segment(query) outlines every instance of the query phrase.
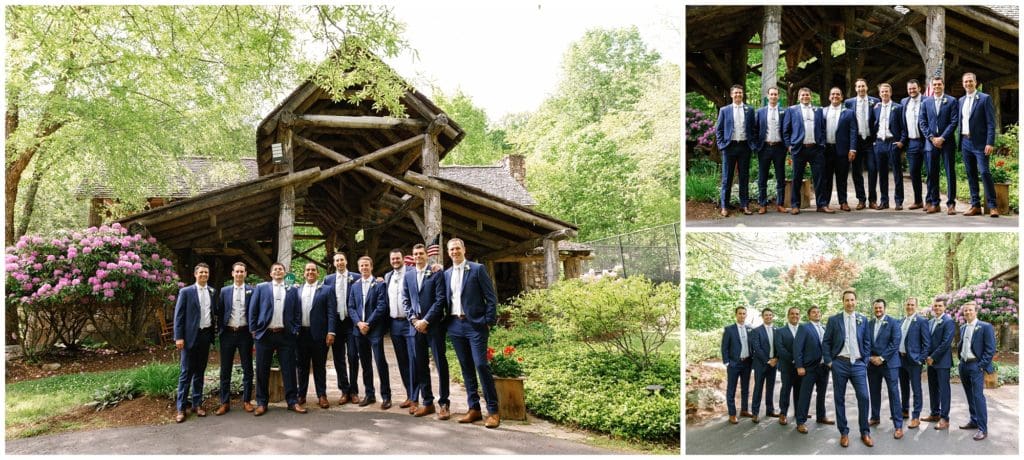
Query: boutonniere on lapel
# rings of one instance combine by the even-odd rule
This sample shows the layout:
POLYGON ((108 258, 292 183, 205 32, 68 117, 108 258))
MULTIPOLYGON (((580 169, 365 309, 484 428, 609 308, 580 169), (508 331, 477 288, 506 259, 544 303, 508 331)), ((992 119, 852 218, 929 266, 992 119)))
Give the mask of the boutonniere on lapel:
POLYGON ((859 327, 861 325, 863 321, 861 317, 859 315, 856 319, 856 323, 859 327))
POLYGON ((428 264, 423 271, 424 276, 427 277, 431 276, 432 272, 430 267, 428 264))
POLYGON ((250 289, 245 289, 244 292, 245 295, 250 295, 252 294, 252 290, 250 289))
POLYGON ((979 332, 980 330, 980 326, 976 325, 974 328, 974 332, 979 332))
POLYGON ((945 96, 939 98, 939 104, 940 106, 945 103, 945 96))

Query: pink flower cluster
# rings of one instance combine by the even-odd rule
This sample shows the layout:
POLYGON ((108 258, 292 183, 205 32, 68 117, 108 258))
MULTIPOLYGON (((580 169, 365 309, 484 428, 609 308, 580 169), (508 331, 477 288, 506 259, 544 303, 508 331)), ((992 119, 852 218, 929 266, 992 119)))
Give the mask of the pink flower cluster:
POLYGON ((164 256, 155 239, 128 234, 127 229, 116 223, 110 226, 93 227, 81 232, 63 232, 49 239, 34 235, 25 235, 12 247, 8 247, 5 259, 8 298, 28 305, 43 301, 71 302, 88 296, 107 301, 131 299, 132 292, 139 289, 164 295, 174 292, 179 283, 179 277, 173 268, 173 262, 164 256))
POLYGON ((702 147, 711 148, 714 143, 715 132, 713 119, 712 120, 700 110, 691 108, 686 108, 686 137, 687 141, 696 142, 702 147))
POLYGON ((940 296, 947 300, 947 312, 961 325, 964 321, 961 305, 969 301, 974 301, 978 306, 977 314, 980 320, 992 323, 1010 322, 1015 324, 1018 320, 1018 300, 1015 293, 1011 287, 995 284, 989 280, 979 284, 963 288, 957 291, 940 296))

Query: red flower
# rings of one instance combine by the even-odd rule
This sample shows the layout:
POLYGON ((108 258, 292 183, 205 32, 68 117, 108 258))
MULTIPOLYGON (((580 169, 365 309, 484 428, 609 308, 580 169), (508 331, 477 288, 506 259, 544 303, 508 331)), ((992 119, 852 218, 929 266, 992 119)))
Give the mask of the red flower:
POLYGON ((1002 167, 1005 165, 1005 161, 1003 160, 998 160, 995 165, 998 167, 1002 167))
POLYGON ((522 357, 518 357, 517 360, 519 362, 523 362, 523 358, 522 357))
POLYGON ((489 362, 493 360, 495 353, 495 349, 490 347, 488 347, 487 351, 486 360, 489 362))
POLYGON ((515 352, 515 348, 512 346, 506 346, 503 351, 504 356, 510 356, 515 352))

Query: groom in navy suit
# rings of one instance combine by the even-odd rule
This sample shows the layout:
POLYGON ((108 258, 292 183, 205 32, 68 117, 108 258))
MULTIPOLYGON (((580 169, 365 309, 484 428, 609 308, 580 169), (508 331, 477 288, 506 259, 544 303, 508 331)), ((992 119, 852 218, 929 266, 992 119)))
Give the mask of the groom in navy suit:
POLYGON ((805 87, 799 90, 799 97, 800 103, 787 109, 783 129, 783 137, 793 160, 793 181, 791 193, 791 215, 799 214, 800 204, 800 188, 802 184, 806 166, 810 163, 812 179, 815 189, 816 196, 824 196, 826 192, 825 161, 826 125, 824 116, 820 108, 811 105, 811 90, 805 87))
POLYGON ((987 411, 986 400, 983 393, 985 373, 993 374, 992 360, 995 353, 995 345, 994 330, 991 324, 977 319, 977 305, 974 301, 963 304, 962 311, 965 322, 960 331, 961 343, 959 354, 960 358, 959 371, 969 407, 970 419, 968 424, 960 426, 960 429, 978 429, 973 438, 976 442, 987 438, 987 411))
POLYGON ((885 313, 886 303, 884 299, 879 298, 874 301, 873 306, 874 317, 869 323, 869 330, 871 334, 870 347, 870 355, 868 359, 868 376, 871 417, 868 425, 873 426, 880 424, 881 400, 881 386, 883 379, 886 383, 890 413, 895 428, 894 439, 903 439, 903 417, 901 411, 902 407, 899 390, 899 371, 901 364, 899 353, 899 345, 901 341, 901 332, 899 326, 899 322, 885 313))
POLYGON ((465 259, 465 244, 462 239, 452 238, 446 244, 454 266, 445 271, 446 296, 448 300, 448 333, 459 361, 467 393, 468 413, 458 421, 468 424, 482 419, 477 382, 477 374, 489 414, 485 421, 486 428, 497 428, 500 423, 499 407, 497 393, 487 357, 489 330, 497 321, 497 301, 493 284, 484 266, 465 259))
POLYGON ((260 283, 254 290, 249 307, 249 328, 255 340, 256 350, 256 396, 257 406, 253 414, 261 417, 267 410, 269 399, 269 378, 273 352, 278 354, 288 409, 303 414, 307 412, 298 401, 298 394, 296 382, 296 341, 300 330, 302 313, 298 290, 284 283, 285 269, 283 264, 276 262, 271 265, 271 282, 260 283))
POLYGON ((727 217, 732 186, 735 173, 738 169, 740 207, 742 212, 747 215, 753 214, 748 208, 749 194, 749 166, 752 148, 756 145, 756 125, 753 108, 743 102, 744 91, 742 85, 733 85, 730 90, 733 103, 720 109, 716 125, 716 143, 722 155, 722 174, 720 198, 720 212, 723 217, 727 217))
POLYGON ((841 446, 847 447, 849 442, 845 403, 846 385, 848 381, 852 382, 856 395, 858 411, 858 419, 862 442, 869 447, 873 446, 868 420, 869 402, 866 374, 866 358, 870 349, 870 333, 867 318, 856 312, 856 293, 848 289, 843 294, 844 311, 831 317, 828 322, 823 341, 823 349, 825 365, 831 368, 833 380, 833 392, 841 446))
POLYGON ((177 411, 175 420, 178 424, 186 420, 185 407, 189 400, 189 392, 191 388, 191 404, 193 413, 202 418, 207 414, 202 405, 204 376, 214 329, 214 312, 217 307, 215 290, 206 284, 209 278, 209 265, 200 262, 194 269, 196 283, 180 289, 175 306, 173 329, 176 349, 180 352, 180 372, 178 382, 176 402, 177 411))
POLYGON ((426 246, 422 244, 415 244, 412 250, 415 266, 406 270, 404 288, 403 303, 406 315, 416 332, 413 338, 415 349, 415 387, 412 399, 415 402, 422 398, 422 406, 414 409, 413 416, 422 417, 435 412, 434 402, 429 371, 428 349, 433 354, 439 382, 438 420, 448 420, 450 416, 449 383, 449 371, 446 353, 446 338, 445 317, 446 303, 445 290, 443 285, 444 271, 428 265, 426 246))
POLYGON ((920 128, 927 141, 924 145, 927 170, 927 187, 925 212, 936 213, 940 211, 939 188, 939 165, 941 161, 945 169, 945 176, 947 180, 947 215, 954 215, 956 201, 955 138, 955 130, 959 125, 959 110, 955 99, 943 93, 944 86, 942 77, 933 77, 931 81, 933 95, 923 100, 919 123, 920 128))
POLYGON ((971 207, 964 215, 968 216, 981 215, 978 181, 979 175, 983 184, 987 204, 991 217, 1000 217, 996 208, 995 187, 989 167, 990 156, 994 150, 995 136, 995 124, 994 107, 991 97, 976 90, 977 81, 975 74, 969 72, 962 75, 962 83, 966 93, 959 99, 960 125, 957 130, 961 137, 960 145, 968 180, 970 193, 971 207))
POLYGON ((232 371, 235 351, 239 354, 243 375, 243 392, 242 396, 243 408, 246 412, 253 412, 255 406, 251 405, 253 384, 253 359, 252 355, 253 339, 248 327, 248 305, 252 295, 253 287, 244 283, 247 272, 245 264, 237 261, 232 267, 233 284, 220 289, 217 313, 220 336, 220 397, 221 405, 214 415, 222 415, 230 409, 230 392, 232 371))

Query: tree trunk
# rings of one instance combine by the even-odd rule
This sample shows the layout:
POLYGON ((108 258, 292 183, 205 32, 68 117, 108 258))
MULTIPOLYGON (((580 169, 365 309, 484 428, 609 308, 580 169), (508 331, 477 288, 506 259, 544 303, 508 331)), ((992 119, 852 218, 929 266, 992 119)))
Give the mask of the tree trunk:
POLYGON ((28 185, 22 206, 22 211, 23 215, 21 220, 17 225, 13 239, 16 240, 27 233, 31 220, 34 211, 34 207, 39 187, 43 176, 49 167, 48 161, 45 166, 41 165, 37 165, 28 185))
POLYGON ((947 233, 944 235, 945 243, 945 271, 944 275, 946 291, 951 292, 960 289, 961 283, 959 272, 959 266, 957 258, 957 250, 959 245, 963 242, 964 236, 960 233, 947 233))

